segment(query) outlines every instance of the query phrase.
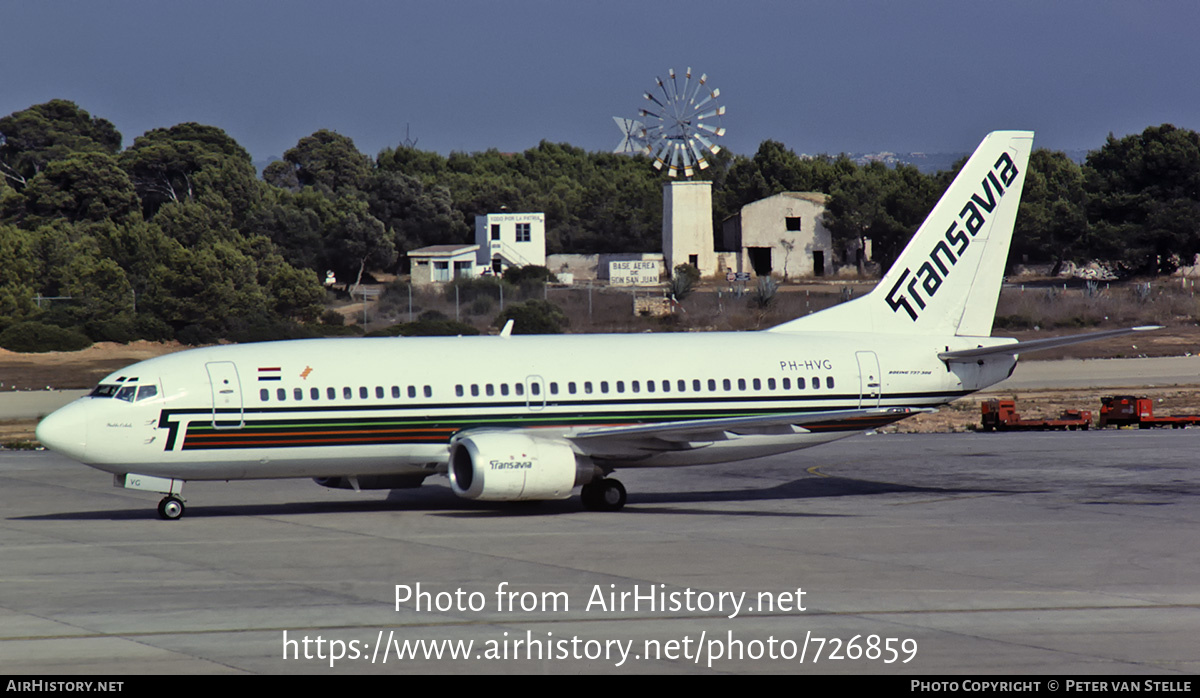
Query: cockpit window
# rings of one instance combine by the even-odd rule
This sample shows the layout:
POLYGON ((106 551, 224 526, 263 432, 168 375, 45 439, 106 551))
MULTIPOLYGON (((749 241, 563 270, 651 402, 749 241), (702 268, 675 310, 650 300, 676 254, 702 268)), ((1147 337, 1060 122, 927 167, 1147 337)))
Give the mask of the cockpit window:
POLYGON ((98 398, 114 398, 128 402, 140 401, 155 398, 158 394, 158 389, 156 385, 135 385, 99 384, 88 396, 98 398))

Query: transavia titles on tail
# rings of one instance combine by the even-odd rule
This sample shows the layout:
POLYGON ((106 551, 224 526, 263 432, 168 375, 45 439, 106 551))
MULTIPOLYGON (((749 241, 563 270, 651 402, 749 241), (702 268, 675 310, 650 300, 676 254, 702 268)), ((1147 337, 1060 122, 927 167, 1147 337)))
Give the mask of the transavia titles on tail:
POLYGON ((868 431, 990 386, 1011 375, 1019 353, 1129 332, 1138 328, 1027 342, 989 336, 1033 140, 1032 132, 1011 131, 988 134, 872 294, 764 331, 731 333, 510 336, 510 327, 496 337, 315 339, 198 348, 140 362, 105 377, 94 391, 43 419, 36 435, 48 448, 113 475, 117 486, 163 493, 158 513, 169 520, 183 515, 182 487, 186 481, 312 477, 327 487, 362 489, 414 487, 433 474, 446 473, 456 494, 471 499, 502 501, 569 498, 577 486, 588 510, 619 510, 626 501, 625 488, 610 474, 618 468, 667 467, 734 461, 810 447, 868 431))

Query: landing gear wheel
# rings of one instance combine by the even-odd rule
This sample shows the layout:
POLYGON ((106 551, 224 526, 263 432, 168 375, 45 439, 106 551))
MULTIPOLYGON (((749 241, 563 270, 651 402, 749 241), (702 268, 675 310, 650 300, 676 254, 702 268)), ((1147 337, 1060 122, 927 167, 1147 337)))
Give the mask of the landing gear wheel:
POLYGON ((158 506, 158 513, 160 517, 165 520, 178 520, 184 513, 185 508, 183 501, 174 496, 167 496, 162 499, 158 506))
POLYGON ((624 507, 627 498, 626 491, 622 483, 614 478, 605 478, 585 485, 581 491, 581 499, 586 509, 593 511, 617 511, 624 507))

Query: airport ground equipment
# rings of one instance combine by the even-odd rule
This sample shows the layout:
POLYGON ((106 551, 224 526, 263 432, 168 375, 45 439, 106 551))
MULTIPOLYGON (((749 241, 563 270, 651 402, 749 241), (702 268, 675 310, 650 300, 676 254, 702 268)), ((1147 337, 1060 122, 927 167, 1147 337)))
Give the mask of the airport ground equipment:
POLYGON ((1092 421, 1092 413, 1088 410, 1064 410, 1060 417, 1053 419, 1023 419, 1015 408, 1015 400, 994 398, 981 402, 982 417, 981 426, 983 431, 1052 430, 1088 430, 1092 421))
POLYGON ((1179 428, 1200 425, 1200 415, 1186 415, 1154 416, 1153 411, 1153 401, 1147 397, 1124 395, 1103 397, 1098 423, 1099 428, 1110 426, 1136 426, 1142 429, 1164 427, 1179 428))

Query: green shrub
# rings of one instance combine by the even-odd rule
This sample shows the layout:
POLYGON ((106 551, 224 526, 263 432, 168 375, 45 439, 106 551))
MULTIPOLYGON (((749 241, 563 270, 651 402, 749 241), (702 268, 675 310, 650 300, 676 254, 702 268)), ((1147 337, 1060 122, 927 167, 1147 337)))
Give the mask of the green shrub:
POLYGON ((507 297, 512 297, 515 289, 504 281, 494 276, 485 276, 472 278, 459 278, 448 284, 444 285, 444 296, 445 300, 452 303, 456 301, 456 293, 458 303, 470 303, 481 297, 497 300, 501 297, 501 286, 505 286, 503 293, 507 297))
POLYGON ((503 280, 514 286, 519 286, 531 282, 536 284, 557 283, 557 278, 546 266, 532 265, 517 267, 512 265, 503 271, 503 280))
MULTIPOLYGON (((401 323, 367 333, 368 337, 397 336, 468 336, 479 335, 479 330, 470 325, 443 318, 427 318, 424 313, 421 318, 411 323, 401 323)), ((435 311, 426 311, 430 314, 441 315, 435 311)))
POLYGON ((32 321, 14 324, 0 333, 0 346, 11 351, 26 353, 36 353, 54 351, 77 351, 89 346, 93 343, 86 335, 78 331, 32 321))
POLYGON ((672 294, 676 301, 681 301, 691 294, 700 280, 700 272, 696 267, 690 264, 681 264, 675 266, 671 278, 670 286, 672 294))
POLYGON ((569 323, 567 316, 561 308, 545 300, 534 299, 508 306, 496 319, 494 323, 496 327, 503 327, 509 319, 514 320, 513 334, 558 334, 564 332, 569 323))

